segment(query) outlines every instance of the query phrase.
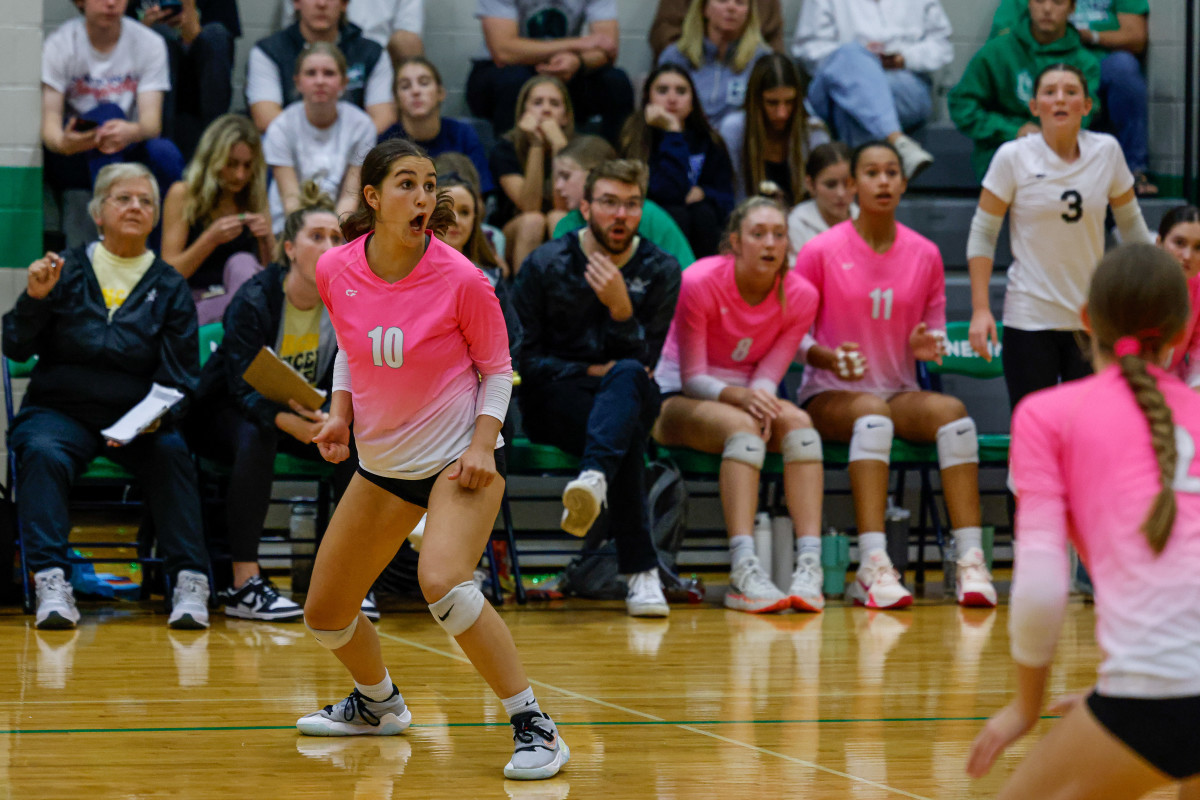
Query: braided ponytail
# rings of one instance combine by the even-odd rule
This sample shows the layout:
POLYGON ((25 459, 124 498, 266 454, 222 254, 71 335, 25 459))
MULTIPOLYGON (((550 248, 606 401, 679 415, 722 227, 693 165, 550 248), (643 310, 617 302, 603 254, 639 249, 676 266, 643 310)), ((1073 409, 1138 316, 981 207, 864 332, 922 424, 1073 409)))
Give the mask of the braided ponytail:
POLYGON ((1095 347, 1101 352, 1114 356, 1122 376, 1149 426, 1152 445, 1158 466, 1160 487, 1141 527, 1153 552, 1161 554, 1167 543, 1177 514, 1177 504, 1173 485, 1178 458, 1173 414, 1145 360, 1160 353, 1185 325, 1189 315, 1188 290, 1183 272, 1173 257, 1160 248, 1143 244, 1132 244, 1117 248, 1105 256, 1096 270, 1089 293, 1087 311, 1091 320, 1095 347))

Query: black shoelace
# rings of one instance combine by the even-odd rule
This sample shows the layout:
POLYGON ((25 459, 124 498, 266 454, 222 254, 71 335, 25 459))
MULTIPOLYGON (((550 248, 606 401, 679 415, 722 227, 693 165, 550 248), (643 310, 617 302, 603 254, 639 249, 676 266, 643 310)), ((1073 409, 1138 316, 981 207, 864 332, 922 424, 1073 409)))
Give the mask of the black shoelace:
POLYGON ((555 740, 555 735, 535 723, 540 720, 545 718, 541 713, 531 711, 522 713, 513 717, 511 721, 514 728, 514 741, 520 741, 525 746, 517 749, 522 750, 533 750, 540 744, 535 742, 535 735, 541 738, 546 743, 539 745, 550 750, 550 744, 555 740))
MULTIPOLYGON (((352 722, 356 715, 373 726, 379 726, 381 722, 380 717, 374 713, 367 707, 368 699, 355 688, 342 705, 342 717, 347 722, 352 722)), ((334 705, 327 705, 323 711, 332 716, 334 705)))

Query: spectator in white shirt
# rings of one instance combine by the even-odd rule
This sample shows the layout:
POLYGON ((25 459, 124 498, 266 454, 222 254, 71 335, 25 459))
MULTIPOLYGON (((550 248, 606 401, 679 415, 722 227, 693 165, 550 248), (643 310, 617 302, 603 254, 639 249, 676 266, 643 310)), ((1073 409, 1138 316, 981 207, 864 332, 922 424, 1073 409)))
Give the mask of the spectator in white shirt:
MULTIPOLYGON (((345 11, 348 21, 362 29, 362 35, 387 49, 393 64, 397 64, 404 59, 423 55, 424 0, 354 0, 345 11)), ((282 9, 281 26, 290 25, 294 20, 293 0, 281 0, 282 9)))

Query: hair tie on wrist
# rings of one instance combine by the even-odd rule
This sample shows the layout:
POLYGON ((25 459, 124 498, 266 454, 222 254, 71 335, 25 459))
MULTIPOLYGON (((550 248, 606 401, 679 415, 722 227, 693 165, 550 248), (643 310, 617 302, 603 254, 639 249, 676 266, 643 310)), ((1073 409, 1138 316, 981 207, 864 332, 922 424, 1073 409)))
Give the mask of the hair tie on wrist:
POLYGON ((1135 336, 1126 336, 1118 339, 1114 345, 1113 350, 1116 356, 1120 357, 1129 356, 1136 356, 1140 354, 1141 350, 1141 343, 1135 336))

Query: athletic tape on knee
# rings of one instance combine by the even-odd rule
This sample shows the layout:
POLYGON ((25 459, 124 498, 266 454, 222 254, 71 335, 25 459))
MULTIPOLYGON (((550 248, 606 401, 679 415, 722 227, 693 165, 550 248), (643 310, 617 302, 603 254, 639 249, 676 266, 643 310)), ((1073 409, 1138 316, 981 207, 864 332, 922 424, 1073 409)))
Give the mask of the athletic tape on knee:
POLYGON ((890 454, 894 433, 894 427, 891 419, 885 416, 870 413, 859 418, 855 422, 849 448, 849 461, 874 460, 890 463, 890 454))
POLYGON ((485 599, 472 581, 465 581, 452 588, 444 597, 428 606, 430 611, 441 626, 452 636, 456 637, 470 628, 481 614, 485 599))
POLYGON ((803 462, 821 462, 823 458, 822 442, 819 434, 814 428, 804 428, 791 431, 782 438, 782 454, 784 463, 803 462))
POLYGON ((761 471, 766 455, 766 446, 763 440, 757 435, 745 432, 737 432, 727 437, 722 454, 722 458, 741 462, 761 471))
POLYGON ((936 440, 939 464, 939 469, 944 469, 965 464, 979 462, 979 454, 977 428, 972 418, 965 417, 942 426, 938 429, 936 440))
POLYGON ((352 638, 358 624, 360 617, 357 613, 351 623, 343 629, 330 631, 314 629, 305 620, 305 626, 321 646, 330 650, 337 650, 349 643, 352 638))

